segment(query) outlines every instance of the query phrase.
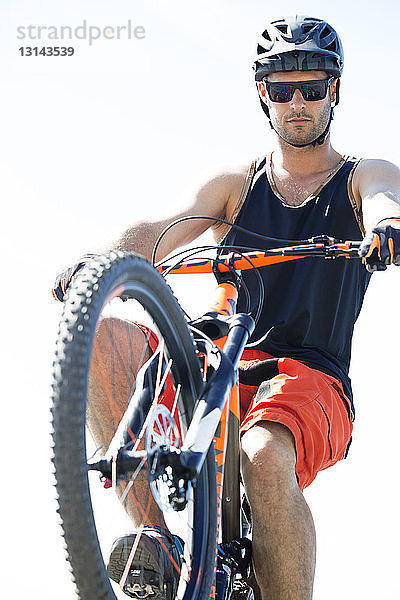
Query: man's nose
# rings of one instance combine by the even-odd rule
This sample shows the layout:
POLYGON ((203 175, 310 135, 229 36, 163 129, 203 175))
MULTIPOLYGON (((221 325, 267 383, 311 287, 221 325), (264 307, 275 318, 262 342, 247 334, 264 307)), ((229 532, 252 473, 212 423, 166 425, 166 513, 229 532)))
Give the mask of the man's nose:
POLYGON ((299 89, 295 89, 293 97, 290 102, 290 106, 293 110, 297 110, 300 108, 304 108, 305 106, 305 102, 303 97, 299 89))

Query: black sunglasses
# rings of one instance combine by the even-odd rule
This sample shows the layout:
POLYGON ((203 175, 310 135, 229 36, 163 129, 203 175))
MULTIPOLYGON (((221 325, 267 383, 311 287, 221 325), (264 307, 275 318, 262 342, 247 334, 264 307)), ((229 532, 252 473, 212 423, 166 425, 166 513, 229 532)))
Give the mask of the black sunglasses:
POLYGON ((279 103, 285 103, 292 100, 295 90, 299 89, 305 101, 316 101, 324 99, 326 97, 328 88, 334 79, 332 76, 330 79, 323 80, 292 82, 268 82, 265 78, 263 81, 271 101, 279 103))

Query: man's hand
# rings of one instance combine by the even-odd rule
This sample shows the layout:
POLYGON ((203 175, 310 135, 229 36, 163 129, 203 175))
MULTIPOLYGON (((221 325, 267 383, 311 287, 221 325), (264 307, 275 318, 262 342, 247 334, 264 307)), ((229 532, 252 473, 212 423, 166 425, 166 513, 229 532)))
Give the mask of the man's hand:
POLYGON ((73 277, 87 262, 96 256, 95 254, 88 254, 84 256, 75 264, 73 266, 66 269, 56 277, 56 279, 53 285, 52 292, 54 299, 63 302, 67 290, 71 283, 73 277))
POLYGON ((394 217, 382 219, 363 240, 359 252, 361 257, 363 257, 366 267, 369 272, 380 271, 386 270, 387 265, 394 264, 400 267, 400 218, 394 217))

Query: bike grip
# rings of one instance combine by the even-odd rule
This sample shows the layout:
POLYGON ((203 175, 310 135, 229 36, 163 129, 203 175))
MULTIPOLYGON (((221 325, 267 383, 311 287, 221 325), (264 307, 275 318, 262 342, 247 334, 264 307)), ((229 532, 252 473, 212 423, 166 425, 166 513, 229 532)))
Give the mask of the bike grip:
POLYGON ((225 316, 229 316, 233 315, 236 311, 236 307, 238 296, 238 292, 234 284, 228 283, 222 283, 217 286, 216 291, 216 296, 213 304, 207 313, 216 313, 225 316))

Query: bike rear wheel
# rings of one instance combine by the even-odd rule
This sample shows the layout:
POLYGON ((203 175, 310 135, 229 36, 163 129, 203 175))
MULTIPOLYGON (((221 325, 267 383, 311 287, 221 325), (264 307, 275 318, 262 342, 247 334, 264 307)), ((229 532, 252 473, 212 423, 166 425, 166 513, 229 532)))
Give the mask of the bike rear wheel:
POLYGON ((203 386, 202 375, 193 340, 180 307, 161 275, 143 258, 131 253, 112 252, 91 261, 74 278, 66 297, 57 342, 53 374, 53 430, 55 474, 59 508, 69 561, 79 597, 83 600, 114 600, 122 596, 120 590, 129 591, 137 598, 155 597, 151 584, 138 574, 128 583, 130 570, 144 572, 140 538, 144 527, 161 527, 170 537, 177 534, 183 543, 178 566, 175 554, 169 558, 174 566, 174 583, 163 587, 160 598, 193 600, 209 598, 214 576, 216 537, 216 480, 214 450, 210 449, 196 485, 191 491, 187 507, 177 516, 166 508, 163 485, 153 484, 152 489, 160 506, 155 505, 149 490, 147 461, 145 457, 139 466, 121 482, 113 475, 110 490, 102 487, 97 473, 88 470, 88 460, 92 454, 111 452, 109 446, 119 425, 123 413, 139 385, 136 375, 145 363, 156 359, 150 411, 140 409, 139 427, 125 443, 130 449, 151 450, 156 445, 179 447, 190 423, 195 403, 203 386), (109 547, 114 538, 134 532, 139 539, 124 556, 124 577, 119 581, 110 581, 107 565, 109 547), (130 530, 122 531, 120 510, 123 514, 123 528, 128 523, 130 530), (112 525, 115 512, 117 524, 113 532, 112 525))

